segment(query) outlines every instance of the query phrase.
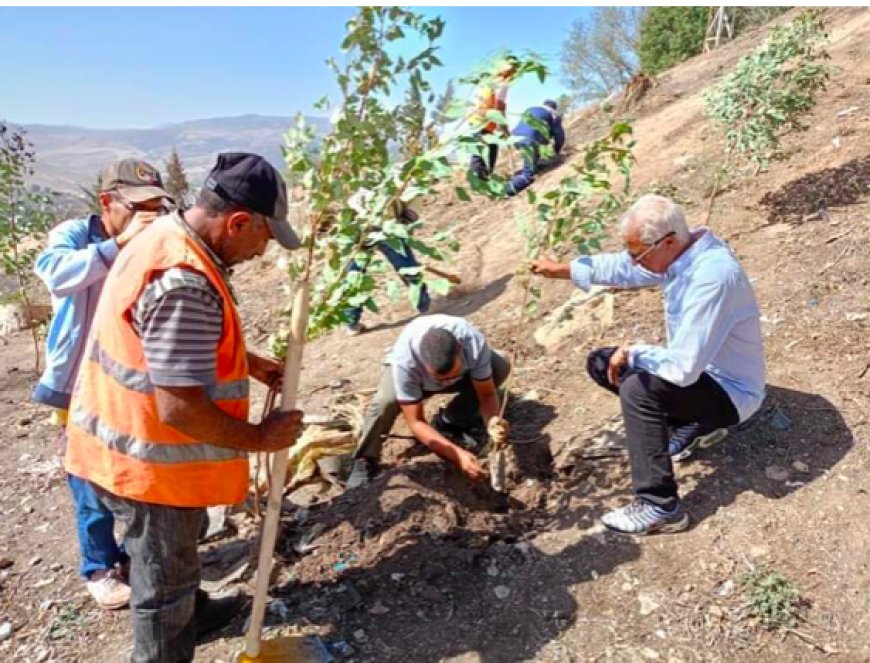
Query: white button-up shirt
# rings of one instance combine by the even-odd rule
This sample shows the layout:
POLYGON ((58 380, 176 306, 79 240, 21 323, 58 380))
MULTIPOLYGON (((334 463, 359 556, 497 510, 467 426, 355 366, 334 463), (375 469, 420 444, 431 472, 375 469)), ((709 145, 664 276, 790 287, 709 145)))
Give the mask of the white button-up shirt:
POLYGON ((708 373, 729 395, 743 422, 760 407, 765 395, 765 365, 758 304, 746 274, 726 244, 705 229, 692 231, 697 240, 670 265, 665 274, 655 274, 633 263, 627 252, 580 257, 571 263, 571 281, 586 291, 593 284, 627 288, 659 285, 663 292, 668 342, 666 347, 644 344, 633 344, 629 350, 629 366, 649 372, 677 386, 687 386, 695 383, 703 372, 708 373))

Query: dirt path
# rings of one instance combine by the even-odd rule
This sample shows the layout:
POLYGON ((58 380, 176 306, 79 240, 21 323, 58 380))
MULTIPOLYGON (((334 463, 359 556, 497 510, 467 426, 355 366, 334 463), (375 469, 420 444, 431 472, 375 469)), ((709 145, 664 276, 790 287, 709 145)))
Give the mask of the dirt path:
MULTIPOLYGON (((629 489, 625 457, 606 443, 619 436, 616 401, 584 378, 585 354, 598 345, 662 337, 660 298, 655 292, 619 293, 610 325, 580 321, 575 332, 548 354, 522 338, 523 360, 510 417, 523 444, 517 445, 505 502, 467 484, 456 473, 406 440, 392 440, 387 449, 388 470, 370 487, 344 496, 306 491, 292 498, 304 508, 288 510, 283 526, 272 620, 284 631, 319 633, 326 641, 348 641, 359 661, 728 661, 870 661, 870 450, 870 78, 870 10, 834 11, 832 61, 841 68, 802 134, 787 139, 792 158, 754 179, 739 180, 720 198, 713 230, 730 242, 751 277, 762 307, 771 411, 753 424, 734 431, 723 444, 678 469, 679 482, 695 526, 679 536, 632 539, 603 533, 595 518, 625 498, 629 489), (736 578, 752 564, 774 567, 797 585, 806 601, 804 620, 789 633, 768 633, 748 620, 736 578), (315 548, 300 555, 297 543, 316 528, 315 548), (831 144, 838 131, 844 136, 840 150, 831 144)), ((32 381, 27 335, 17 335, 0 348, 0 504, 3 512, 0 569, 0 622, 11 620, 15 635, 0 643, 0 652, 17 661, 123 660, 130 639, 127 613, 105 614, 92 609, 76 576, 77 552, 66 488, 54 465, 52 431, 43 412, 25 402, 32 381)), ((711 78, 725 71, 760 33, 670 71, 637 110, 638 187, 669 186, 693 218, 699 215, 715 164, 715 136, 703 121, 699 93, 711 78)), ((462 269, 471 287, 460 297, 436 301, 436 310, 471 317, 498 346, 507 346, 519 299, 510 277, 522 251, 513 221, 522 201, 463 205, 444 198, 428 210, 437 222, 461 221, 462 269)), ((373 386, 381 354, 410 316, 404 303, 365 318, 375 329, 351 340, 337 332, 307 348, 302 401, 308 411, 321 410, 332 396, 373 386)), ((237 277, 250 339, 264 341, 282 297, 269 261, 242 269, 237 277)), ((202 547, 206 578, 218 578, 245 564, 255 535, 252 521, 237 514, 238 534, 202 547)), ((243 625, 242 620, 199 650, 197 661, 230 661, 243 625)), ((541 317, 572 294, 570 284, 547 284, 541 317)), ((535 185, 544 189, 562 176, 557 170, 535 185)))

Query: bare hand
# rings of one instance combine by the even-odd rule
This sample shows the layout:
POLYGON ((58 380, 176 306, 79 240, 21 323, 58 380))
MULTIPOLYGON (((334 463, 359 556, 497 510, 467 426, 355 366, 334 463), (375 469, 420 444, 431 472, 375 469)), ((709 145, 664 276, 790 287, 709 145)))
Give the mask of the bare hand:
POLYGON ((459 468, 467 478, 475 482, 480 481, 486 476, 475 455, 462 449, 459 458, 459 468))
POLYGON ((554 260, 543 258, 531 262, 530 269, 533 274, 539 275, 548 278, 568 278, 570 274, 570 268, 567 264, 558 262, 554 260))
POLYGON ((280 389, 283 378, 283 366, 277 359, 248 352, 249 373, 251 377, 268 386, 276 389, 280 389))
POLYGON ((501 448, 507 443, 510 427, 509 423, 505 419, 495 416, 489 419, 487 427, 487 432, 494 448, 501 448))
POLYGON ((287 412, 275 411, 268 415, 258 426, 261 437, 257 451, 272 452, 291 447, 296 441, 302 429, 303 412, 297 410, 287 412))
POLYGON ((618 382, 621 369, 628 366, 628 346, 622 346, 617 348, 611 356, 607 371, 608 375, 608 379, 613 386, 618 386, 618 382))
POLYGON ((156 212, 141 211, 137 211, 121 233, 116 238, 117 245, 122 248, 134 237, 151 224, 160 214, 156 212))

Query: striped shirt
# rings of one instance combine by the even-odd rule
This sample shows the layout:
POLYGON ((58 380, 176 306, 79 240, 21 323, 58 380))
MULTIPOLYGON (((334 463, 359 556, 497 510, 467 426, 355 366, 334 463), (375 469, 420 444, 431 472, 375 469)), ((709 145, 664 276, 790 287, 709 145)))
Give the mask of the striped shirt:
POLYGON ((133 327, 142 340, 145 357, 151 382, 158 386, 208 386, 216 382, 217 347, 222 334, 223 306, 220 295, 204 275, 196 271, 175 267, 160 273, 148 284, 131 310, 133 327))

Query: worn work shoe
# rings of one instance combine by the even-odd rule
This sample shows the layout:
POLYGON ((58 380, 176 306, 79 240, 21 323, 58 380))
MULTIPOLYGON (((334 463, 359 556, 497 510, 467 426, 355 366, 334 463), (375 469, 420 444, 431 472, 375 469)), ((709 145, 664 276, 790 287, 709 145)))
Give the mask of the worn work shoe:
POLYGON ((220 630, 230 623, 234 618, 242 613, 247 599, 240 591, 231 591, 219 596, 212 595, 201 589, 197 589, 194 616, 196 623, 196 637, 200 638, 214 631, 220 630))
POLYGON ((131 591, 129 586, 123 579, 117 569, 94 571, 86 582, 86 588, 99 606, 106 610, 119 610, 129 605, 131 591))
POLYGON ((696 449, 710 448, 723 440, 728 434, 727 428, 721 428, 703 431, 699 423, 691 423, 673 429, 668 447, 669 453, 673 461, 678 462, 684 461, 691 457, 696 449))
POLYGON ((374 458, 361 457, 354 460, 354 463, 346 485, 347 489, 356 488, 368 484, 377 474, 379 470, 379 464, 374 458))
POLYGON ((601 518, 601 522, 609 529, 622 533, 638 535, 643 535, 655 532, 670 533, 682 531, 689 527, 689 517, 687 513, 679 503, 670 511, 637 497, 633 502, 626 506, 607 513, 601 518))

